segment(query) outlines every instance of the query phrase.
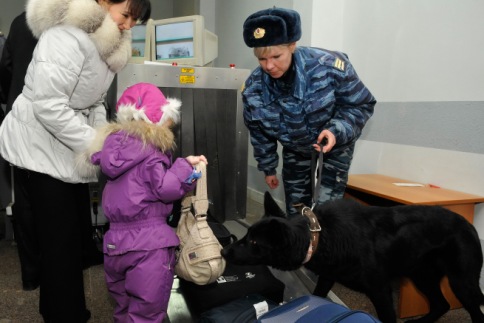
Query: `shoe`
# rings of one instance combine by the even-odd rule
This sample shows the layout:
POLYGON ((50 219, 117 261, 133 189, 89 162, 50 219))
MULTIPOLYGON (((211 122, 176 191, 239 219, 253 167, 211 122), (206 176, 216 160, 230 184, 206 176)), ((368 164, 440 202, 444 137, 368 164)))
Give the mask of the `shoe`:
POLYGON ((23 285, 23 290, 26 291, 32 291, 38 288, 40 284, 38 281, 25 281, 21 284, 23 285))
MULTIPOLYGON (((91 312, 87 309, 85 309, 84 314, 83 313, 82 318, 83 322, 86 322, 90 320, 91 316, 91 312)), ((44 323, 51 323, 51 321, 48 316, 45 315, 41 313, 42 317, 43 317, 44 323)))
POLYGON ((91 317, 91 312, 87 309, 85 309, 84 318, 84 319, 87 323, 88 319, 89 321, 91 317))

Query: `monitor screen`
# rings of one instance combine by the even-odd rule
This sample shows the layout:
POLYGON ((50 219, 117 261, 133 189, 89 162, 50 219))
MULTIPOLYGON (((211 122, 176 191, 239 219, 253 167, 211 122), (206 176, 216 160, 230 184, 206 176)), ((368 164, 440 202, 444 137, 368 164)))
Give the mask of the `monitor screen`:
POLYGON ((132 37, 131 41, 132 49, 132 53, 131 57, 129 61, 131 63, 145 63, 143 62, 151 60, 151 52, 150 48, 151 44, 151 25, 152 21, 151 19, 145 24, 137 24, 131 28, 132 37))
POLYGON ((145 55, 146 33, 146 25, 136 25, 131 29, 132 33, 132 57, 144 57, 145 55))
POLYGON ((176 63, 180 65, 204 66, 211 62, 217 57, 218 49, 218 39, 216 35, 204 29, 204 20, 203 16, 197 15, 193 16, 189 16, 172 18, 153 21, 152 28, 151 54, 152 61, 171 64, 176 63))
POLYGON ((169 24, 155 26, 156 44, 156 60, 184 58, 194 58, 194 22, 191 21, 169 24))

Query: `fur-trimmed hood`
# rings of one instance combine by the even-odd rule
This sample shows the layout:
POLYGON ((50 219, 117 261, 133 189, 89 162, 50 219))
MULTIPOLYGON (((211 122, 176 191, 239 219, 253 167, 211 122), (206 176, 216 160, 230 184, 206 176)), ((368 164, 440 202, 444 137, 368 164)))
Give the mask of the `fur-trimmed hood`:
POLYGON ((175 148, 175 139, 172 130, 167 126, 163 126, 151 124, 141 121, 117 122, 118 123, 113 122, 106 125, 97 130, 96 137, 87 152, 90 155, 101 150, 107 137, 111 134, 122 131, 131 136, 138 138, 146 145, 152 145, 164 152, 171 150, 175 148))
POLYGON ((96 136, 88 149, 77 157, 76 166, 77 171, 83 176, 88 177, 95 175, 99 171, 99 167, 97 165, 93 165, 91 159, 93 155, 99 152, 103 149, 104 143, 107 137, 111 134, 119 132, 124 132, 128 136, 133 136, 140 139, 144 145, 152 145, 164 152, 172 150, 176 147, 175 138, 171 129, 165 125, 162 126, 148 123, 144 121, 140 120, 138 121, 121 121, 109 123, 97 129, 96 136))
POLYGON ((35 37, 39 38, 44 31, 54 26, 63 24, 77 27, 86 32, 94 43, 101 57, 108 65, 113 72, 119 72, 126 64, 131 54, 131 30, 120 31, 117 25, 106 10, 101 7, 95 0, 28 0, 26 7, 27 22, 35 37))

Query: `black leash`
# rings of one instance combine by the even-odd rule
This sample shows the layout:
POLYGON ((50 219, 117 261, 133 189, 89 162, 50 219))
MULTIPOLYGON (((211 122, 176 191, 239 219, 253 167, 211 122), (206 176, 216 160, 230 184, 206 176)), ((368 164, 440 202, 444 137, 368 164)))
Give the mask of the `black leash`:
POLYGON ((322 172, 323 168, 323 144, 319 144, 320 152, 314 151, 312 155, 311 164, 311 187, 313 195, 312 198, 312 203, 311 210, 314 208, 318 201, 320 189, 322 172))

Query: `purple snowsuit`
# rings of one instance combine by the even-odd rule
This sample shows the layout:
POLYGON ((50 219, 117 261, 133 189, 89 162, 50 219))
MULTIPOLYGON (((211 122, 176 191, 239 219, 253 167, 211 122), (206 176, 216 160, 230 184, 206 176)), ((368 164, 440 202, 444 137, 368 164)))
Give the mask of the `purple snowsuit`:
POLYGON ((100 166, 102 171, 108 178, 102 197, 103 210, 110 223, 110 228, 105 235, 103 250, 105 254, 104 266, 107 286, 116 303, 114 318, 115 322, 162 322, 166 315, 174 275, 175 249, 180 242, 174 230, 167 223, 167 217, 171 214, 173 203, 195 188, 195 184, 190 179, 194 169, 184 158, 179 158, 172 163, 170 150, 162 151, 158 142, 162 141, 162 147, 172 149, 173 145, 173 136, 169 128, 150 125, 142 122, 134 122, 128 130, 119 125, 106 137, 102 150, 92 156, 91 161, 100 166), (151 129, 144 134, 144 128, 151 129))

